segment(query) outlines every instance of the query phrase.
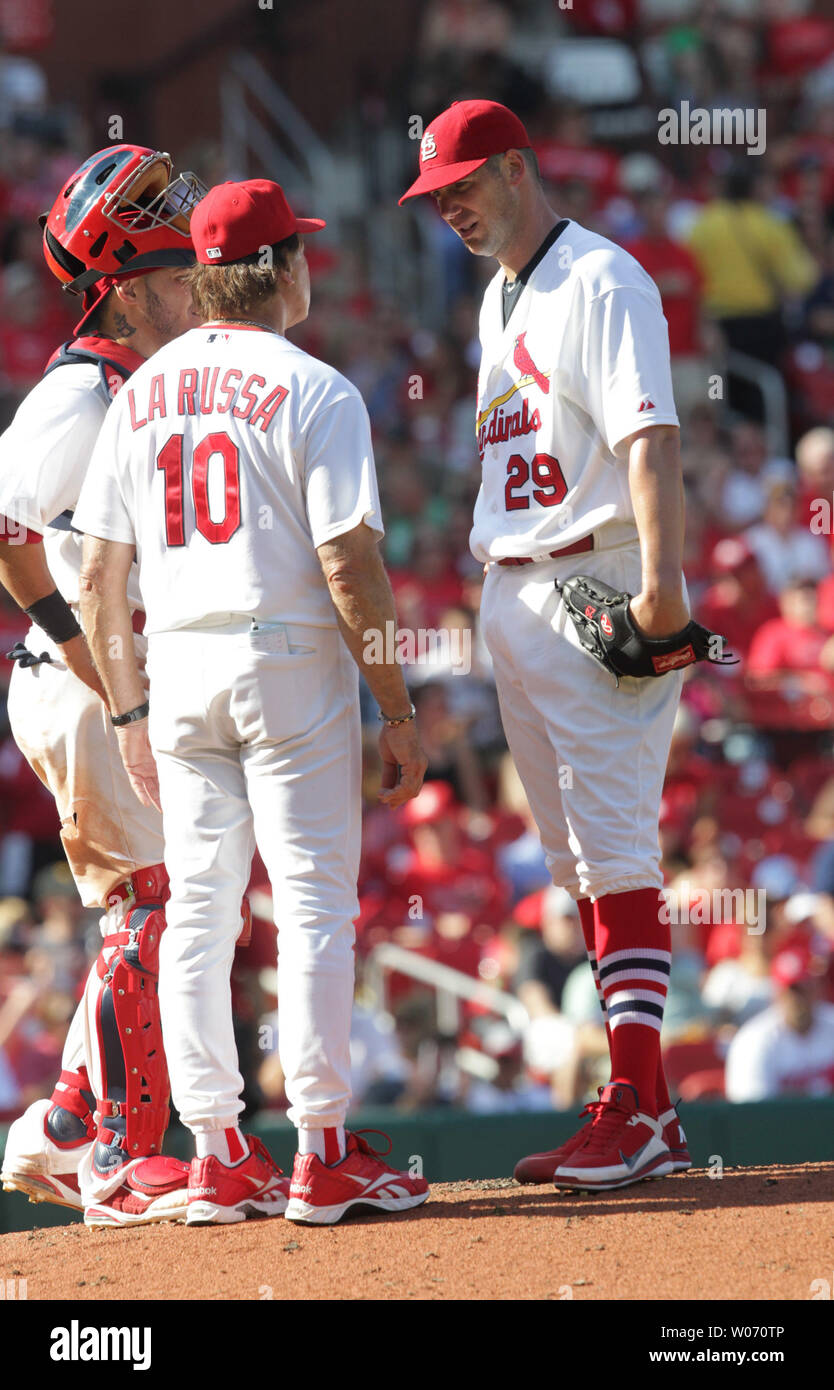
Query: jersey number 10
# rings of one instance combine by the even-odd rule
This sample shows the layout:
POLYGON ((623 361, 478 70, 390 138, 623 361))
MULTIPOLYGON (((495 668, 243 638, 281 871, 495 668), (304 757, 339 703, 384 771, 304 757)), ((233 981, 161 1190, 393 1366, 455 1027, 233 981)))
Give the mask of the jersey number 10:
MULTIPOLYGON (((211 433, 194 448, 190 475, 197 531, 212 544, 225 544, 239 527, 241 515, 239 449, 225 432, 211 433), (208 485, 209 461, 214 454, 221 455, 224 473, 225 512, 222 521, 213 521, 209 508, 208 485)), ((184 484, 183 435, 177 434, 170 437, 157 457, 156 466, 165 474, 165 511, 167 544, 171 547, 185 546, 184 521, 184 484)))

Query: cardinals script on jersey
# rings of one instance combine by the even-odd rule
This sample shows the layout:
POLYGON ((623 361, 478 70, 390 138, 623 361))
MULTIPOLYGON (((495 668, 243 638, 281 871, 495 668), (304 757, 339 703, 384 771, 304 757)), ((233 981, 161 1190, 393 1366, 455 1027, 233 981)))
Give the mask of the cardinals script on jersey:
POLYGON ((479 321, 483 357, 479 376, 476 430, 483 475, 471 539, 473 553, 481 560, 544 554, 604 529, 605 547, 637 541, 637 535, 625 471, 611 467, 619 445, 632 432, 650 425, 677 423, 668 364, 665 330, 657 287, 635 260, 613 244, 570 221, 534 270, 506 326, 502 325, 501 303, 503 274, 500 270, 487 288, 479 321))

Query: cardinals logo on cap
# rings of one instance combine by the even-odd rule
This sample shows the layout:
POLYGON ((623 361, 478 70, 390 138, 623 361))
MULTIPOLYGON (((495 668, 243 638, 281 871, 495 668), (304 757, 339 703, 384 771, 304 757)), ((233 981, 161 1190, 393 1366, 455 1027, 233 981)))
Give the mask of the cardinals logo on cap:
POLYGON ((434 134, 430 131, 426 131, 423 136, 420 148, 420 161, 424 162, 437 156, 437 148, 434 134))

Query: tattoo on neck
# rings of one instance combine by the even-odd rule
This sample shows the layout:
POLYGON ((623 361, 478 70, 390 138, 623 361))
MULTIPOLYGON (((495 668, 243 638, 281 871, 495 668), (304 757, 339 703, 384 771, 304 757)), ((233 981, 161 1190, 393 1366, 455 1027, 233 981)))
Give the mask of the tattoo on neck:
POLYGON ((126 338, 132 336, 136 331, 135 326, 131 325, 122 311, 116 311, 114 315, 114 323, 116 331, 116 335, 120 338, 126 338))

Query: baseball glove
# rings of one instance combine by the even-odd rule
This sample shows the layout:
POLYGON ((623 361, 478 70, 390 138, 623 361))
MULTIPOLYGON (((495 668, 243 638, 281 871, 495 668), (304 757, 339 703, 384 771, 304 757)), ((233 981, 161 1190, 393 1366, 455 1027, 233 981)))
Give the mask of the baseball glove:
POLYGON ((702 660, 721 665, 736 664, 739 659, 724 650, 725 639, 692 620, 681 630, 667 637, 650 638, 639 631, 630 613, 631 593, 620 592, 598 579, 583 575, 579 575, 556 585, 584 649, 614 675, 618 686, 620 676, 657 677, 702 660))

